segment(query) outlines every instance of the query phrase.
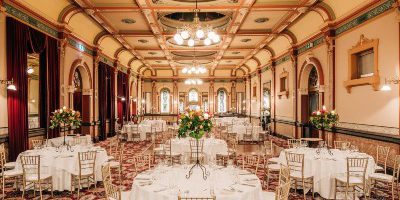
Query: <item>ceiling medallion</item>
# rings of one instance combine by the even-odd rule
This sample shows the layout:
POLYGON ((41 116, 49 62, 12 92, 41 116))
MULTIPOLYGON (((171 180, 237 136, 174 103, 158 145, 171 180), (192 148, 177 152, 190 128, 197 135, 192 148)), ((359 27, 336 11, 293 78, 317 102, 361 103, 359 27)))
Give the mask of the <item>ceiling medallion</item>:
POLYGON ((129 18, 125 18, 120 21, 127 24, 133 24, 137 22, 133 19, 129 18))
POLYGON ((187 85, 199 85, 203 84, 203 81, 200 79, 186 79, 184 83, 187 85))
POLYGON ((148 52, 149 55, 156 55, 158 53, 156 52, 148 52))
POLYGON ((149 41, 144 39, 139 39, 138 42, 143 43, 147 43, 149 41))
POLYGON ((248 38, 246 38, 244 39, 239 40, 244 43, 246 43, 252 40, 248 38))
POLYGON ((262 18, 258 18, 254 20, 256 23, 263 23, 269 21, 269 19, 264 17, 262 18))
POLYGON ((197 42, 198 43, 202 41, 205 46, 218 43, 220 42, 220 36, 215 32, 211 26, 202 27, 198 13, 200 11, 197 6, 197 0, 196 1, 196 7, 193 11, 194 15, 193 23, 187 24, 182 27, 177 29, 177 33, 173 37, 175 41, 178 45, 182 45, 186 40, 187 45, 191 47, 195 46, 197 42))
POLYGON ((241 53, 237 51, 231 53, 235 55, 236 55, 241 53))

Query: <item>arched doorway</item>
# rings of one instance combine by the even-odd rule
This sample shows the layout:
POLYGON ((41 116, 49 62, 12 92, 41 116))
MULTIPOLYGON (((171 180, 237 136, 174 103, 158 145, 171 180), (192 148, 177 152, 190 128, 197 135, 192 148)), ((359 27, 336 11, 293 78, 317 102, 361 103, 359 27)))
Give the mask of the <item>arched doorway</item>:
POLYGON ((90 133, 91 123, 92 119, 91 115, 92 101, 92 80, 90 75, 90 71, 88 65, 80 59, 73 61, 69 77, 69 82, 68 91, 69 95, 68 102, 69 102, 68 106, 73 109, 79 111, 81 114, 82 120, 82 124, 81 128, 75 131, 75 133, 85 135, 90 133))
POLYGON ((313 129, 309 123, 309 120, 312 112, 317 110, 321 108, 324 103, 324 91, 320 88, 323 88, 324 84, 324 80, 322 68, 319 61, 313 57, 309 57, 303 64, 300 72, 299 85, 299 93, 301 96, 300 100, 301 102, 301 123, 303 124, 302 133, 302 137, 319 137, 319 133, 318 130, 313 129))

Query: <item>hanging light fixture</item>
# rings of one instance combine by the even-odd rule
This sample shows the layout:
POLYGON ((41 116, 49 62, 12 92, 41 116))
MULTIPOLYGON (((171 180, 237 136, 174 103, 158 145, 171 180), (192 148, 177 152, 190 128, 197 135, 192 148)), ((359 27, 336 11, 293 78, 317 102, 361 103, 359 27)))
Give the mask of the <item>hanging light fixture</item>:
POLYGON ((198 64, 197 60, 196 59, 196 49, 197 48, 193 47, 193 61, 192 66, 187 66, 185 67, 180 71, 184 74, 203 74, 207 72, 207 68, 206 70, 205 66, 198 64))
POLYGON ((202 85, 203 83, 204 82, 200 79, 186 79, 184 83, 187 85, 202 85))
POLYGON ((186 42, 187 45, 191 47, 196 45, 196 44, 201 42, 206 46, 210 45, 213 43, 215 44, 220 42, 220 37, 213 29, 213 27, 209 26, 209 25, 205 27, 202 26, 199 18, 198 13, 200 10, 198 9, 197 0, 196 1, 196 7, 193 11, 194 16, 193 23, 185 25, 182 27, 177 29, 177 33, 173 37, 177 45, 182 45, 186 42))

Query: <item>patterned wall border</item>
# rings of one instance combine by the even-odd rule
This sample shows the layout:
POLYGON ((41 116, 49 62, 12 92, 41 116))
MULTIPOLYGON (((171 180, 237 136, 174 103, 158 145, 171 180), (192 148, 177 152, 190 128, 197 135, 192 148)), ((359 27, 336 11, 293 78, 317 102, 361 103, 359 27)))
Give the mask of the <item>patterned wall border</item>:
POLYGON ((276 59, 275 66, 276 66, 281 64, 290 60, 290 55, 284 55, 284 56, 280 58, 277 60, 276 59))
POLYGON ((298 48, 297 49, 298 54, 300 54, 310 49, 314 48, 319 45, 323 43, 324 41, 324 37, 322 36, 314 40, 298 48))
POLYGON ((376 17, 392 8, 392 4, 396 1, 394 0, 389 0, 363 14, 350 21, 339 27, 335 30, 335 35, 337 36, 351 29, 356 27, 365 22, 376 17))
POLYGON ((114 66, 114 62, 105 57, 106 56, 101 55, 99 61, 104 63, 110 66, 114 66))
POLYGON ((2 4, 5 8, 7 13, 15 17, 20 20, 21 20, 42 31, 56 38, 58 37, 58 31, 52 28, 36 19, 26 14, 20 10, 6 3, 2 4))
POLYGON ((399 130, 398 128, 392 127, 386 127, 370 125, 361 124, 342 122, 341 121, 338 125, 338 127, 343 128, 356 130, 372 132, 385 134, 390 135, 394 135, 398 136, 399 130))
POLYGON ((72 46, 78 50, 79 51, 84 52, 88 54, 93 56, 94 55, 94 51, 85 46, 84 44, 78 41, 71 38, 67 38, 68 44, 72 46))

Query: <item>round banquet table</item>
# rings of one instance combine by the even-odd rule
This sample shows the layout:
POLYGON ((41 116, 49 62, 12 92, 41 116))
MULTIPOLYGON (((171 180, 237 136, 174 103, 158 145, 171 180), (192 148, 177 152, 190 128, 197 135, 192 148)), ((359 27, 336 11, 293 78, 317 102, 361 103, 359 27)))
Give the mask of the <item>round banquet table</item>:
MULTIPOLYGON (((227 144, 224 140, 211 138, 206 138, 202 140, 204 140, 203 147, 203 153, 207 156, 215 157, 217 153, 218 154, 227 155, 228 153, 228 149, 227 144)), ((189 138, 173 138, 171 142, 171 151, 176 154, 180 154, 184 155, 186 153, 190 153, 190 143, 189 138)))
POLYGON ((165 167, 167 166, 160 167, 147 171, 141 173, 136 176, 133 183, 130 198, 132 200, 145 200, 149 199, 166 200, 176 200, 179 194, 183 197, 210 197, 212 193, 216 196, 216 199, 233 200, 262 200, 262 189, 260 181, 257 176, 246 171, 232 167, 215 169, 211 170, 209 166, 205 166, 210 172, 210 176, 205 180, 203 179, 201 170, 196 167, 193 172, 192 176, 188 179, 185 177, 191 165, 183 165, 185 166, 165 167))
POLYGON ((151 127, 155 127, 157 131, 165 131, 169 128, 168 127, 165 120, 143 120, 140 124, 150 125, 151 127))
MULTIPOLYGON (((58 146, 62 145, 64 141, 64 137, 62 136, 60 137, 58 137, 50 139, 47 141, 53 146, 58 146)), ((81 137, 85 137, 86 139, 86 143, 89 144, 93 144, 92 139, 90 135, 87 135, 83 136, 78 136, 81 137)), ((74 136, 66 136, 65 139, 66 143, 69 144, 71 140, 72 141, 74 136)))
MULTIPOLYGON (((151 133, 151 124, 139 124, 138 127, 138 131, 140 135, 140 141, 144 141, 146 138, 146 133, 151 133)), ((133 126, 138 126, 134 124, 125 124, 122 129, 122 130, 123 133, 127 133, 128 138, 127 139, 128 141, 132 141, 133 135, 133 126)))
POLYGON ((282 151, 279 157, 280 163, 286 164, 286 160, 285 151, 287 151, 295 153, 304 154, 304 174, 314 176, 314 190, 322 197, 326 199, 333 199, 334 197, 335 185, 334 187, 335 177, 339 174, 345 174, 347 170, 347 157, 369 157, 366 173, 367 180, 369 175, 373 173, 375 169, 375 162, 373 157, 364 153, 357 152, 343 151, 336 149, 331 149, 332 155, 330 155, 326 149, 321 149, 319 156, 316 152, 317 148, 293 148, 282 151))
POLYGON ((21 155, 30 156, 35 156, 40 155, 41 174, 51 174, 53 183, 53 189, 57 191, 71 190, 71 173, 78 174, 79 170, 78 152, 97 151, 95 165, 95 169, 96 181, 102 181, 101 167, 108 159, 106 150, 104 148, 91 146, 72 146, 73 152, 69 151, 65 148, 61 148, 58 150, 54 147, 46 147, 41 149, 25 151, 18 155, 15 170, 22 171, 21 155))
POLYGON ((239 124, 240 125, 233 125, 232 129, 233 131, 233 132, 237 133, 237 139, 240 141, 244 140, 243 139, 243 135, 246 134, 246 127, 252 127, 253 131, 252 132, 252 140, 254 141, 258 141, 259 139, 259 132, 263 131, 261 126, 251 126, 253 125, 247 126, 243 125, 239 124))

